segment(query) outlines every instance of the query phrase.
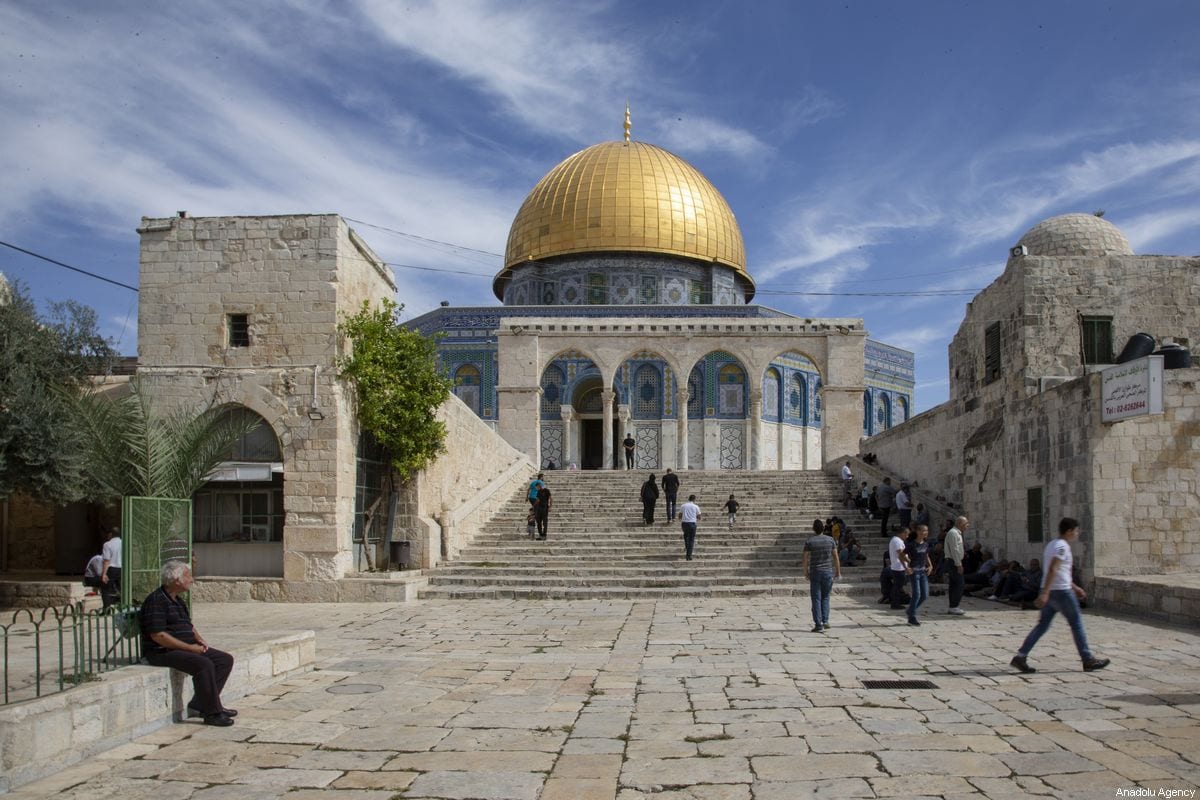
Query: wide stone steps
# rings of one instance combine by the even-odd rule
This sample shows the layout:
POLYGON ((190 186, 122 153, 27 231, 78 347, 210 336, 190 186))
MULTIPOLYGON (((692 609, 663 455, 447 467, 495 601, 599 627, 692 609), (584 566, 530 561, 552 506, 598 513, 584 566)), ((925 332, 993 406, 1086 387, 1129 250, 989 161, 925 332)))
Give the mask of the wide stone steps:
POLYGON ((665 523, 665 499, 660 497, 653 526, 643 524, 638 494, 646 472, 557 472, 545 473, 554 498, 547 541, 532 541, 525 533, 528 502, 520 491, 490 520, 487 530, 459 553, 455 561, 433 570, 421 598, 455 598, 618 599, 768 595, 803 596, 809 592, 801 567, 804 542, 811 533, 811 520, 838 515, 858 533, 867 560, 844 568, 836 593, 877 596, 879 562, 886 542, 874 535, 879 525, 853 509, 843 509, 840 480, 814 472, 688 472, 681 475, 680 504, 688 494, 696 494, 703 510, 693 562, 684 560, 680 522, 665 523), (721 507, 732 492, 741 504, 736 528, 729 530, 721 507))

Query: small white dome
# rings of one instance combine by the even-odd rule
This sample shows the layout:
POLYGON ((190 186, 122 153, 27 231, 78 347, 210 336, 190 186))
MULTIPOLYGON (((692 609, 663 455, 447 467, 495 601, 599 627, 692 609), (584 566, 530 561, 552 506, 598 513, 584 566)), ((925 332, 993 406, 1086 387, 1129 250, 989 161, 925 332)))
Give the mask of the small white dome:
POLYGON ((1037 224, 1022 236, 1018 243, 1026 247, 1030 255, 1041 256, 1083 256, 1132 255, 1133 251, 1124 235, 1115 225, 1093 214, 1072 213, 1049 218, 1037 224))

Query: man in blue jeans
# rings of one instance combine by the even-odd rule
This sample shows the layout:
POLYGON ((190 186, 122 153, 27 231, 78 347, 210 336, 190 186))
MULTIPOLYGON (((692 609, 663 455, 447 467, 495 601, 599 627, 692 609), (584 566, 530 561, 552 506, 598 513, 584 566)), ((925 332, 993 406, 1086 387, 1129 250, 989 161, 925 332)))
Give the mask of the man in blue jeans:
POLYGON ((814 623, 813 632, 822 632, 829 628, 830 598, 835 577, 840 578, 840 564, 835 541, 825 531, 824 523, 819 519, 815 519, 813 525, 813 535, 805 543, 803 553, 803 564, 805 577, 809 579, 812 611, 812 615, 814 623))
POLYGON ((1027 657, 1040 638, 1048 629, 1056 613, 1062 613, 1069 623, 1077 650, 1085 671, 1101 670, 1110 663, 1109 659, 1096 658, 1089 648, 1078 601, 1087 597, 1085 591, 1073 581, 1072 570, 1073 559, 1070 544, 1079 536, 1079 522, 1071 518, 1063 518, 1059 525, 1059 536, 1046 545, 1042 559, 1046 565, 1041 592, 1034 603, 1042 610, 1038 622, 1009 664, 1023 673, 1032 673, 1037 670, 1028 664, 1027 657))

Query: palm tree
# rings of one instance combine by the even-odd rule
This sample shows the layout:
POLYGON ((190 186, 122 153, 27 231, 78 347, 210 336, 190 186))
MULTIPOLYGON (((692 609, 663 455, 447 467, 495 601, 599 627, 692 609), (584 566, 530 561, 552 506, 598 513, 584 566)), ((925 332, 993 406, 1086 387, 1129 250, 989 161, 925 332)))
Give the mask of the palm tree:
POLYGON ((201 410, 181 407, 159 412, 152 393, 135 378, 129 384, 129 393, 115 398, 95 391, 74 399, 75 420, 84 441, 89 463, 88 468, 96 496, 112 499, 124 497, 190 498, 219 464, 227 459, 237 440, 257 427, 258 419, 217 406, 201 410))
POLYGON ((126 606, 158 586, 158 569, 169 559, 191 560, 190 522, 192 496, 221 462, 229 459, 236 441, 259 425, 258 417, 215 406, 199 411, 181 406, 161 412, 150 390, 135 378, 126 394, 113 396, 94 391, 68 399, 74 412, 72 421, 82 439, 93 497, 109 500, 122 499, 122 521, 125 546, 122 582, 122 604, 126 606))

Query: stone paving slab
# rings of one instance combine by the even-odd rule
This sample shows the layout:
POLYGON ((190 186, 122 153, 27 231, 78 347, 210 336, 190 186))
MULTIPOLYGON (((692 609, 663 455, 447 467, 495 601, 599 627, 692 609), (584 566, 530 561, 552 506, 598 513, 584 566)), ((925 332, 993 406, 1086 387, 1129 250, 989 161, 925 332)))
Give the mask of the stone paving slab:
POLYGON ((11 793, 14 798, 223 800, 227 798, 398 798, 405 800, 789 800, 808 798, 1110 798, 1120 790, 1200 789, 1200 635, 1195 631, 1088 613, 1086 621, 1093 648, 1115 660, 1105 672, 1082 673, 1065 624, 1054 626, 1030 657, 1040 672, 1021 676, 1006 666, 1014 648, 1035 621, 1035 614, 968 600, 968 617, 950 618, 934 600, 919 629, 908 627, 902 614, 847 598, 835 603, 833 630, 811 634, 807 604, 781 597, 681 601, 423 601, 406 604, 310 605, 198 605, 197 619, 218 645, 223 635, 317 629, 317 669, 239 700, 240 715, 231 729, 208 728, 191 721, 163 729, 11 793), (935 689, 866 689, 866 679, 933 681, 935 689))

